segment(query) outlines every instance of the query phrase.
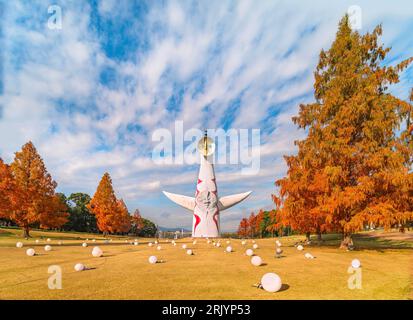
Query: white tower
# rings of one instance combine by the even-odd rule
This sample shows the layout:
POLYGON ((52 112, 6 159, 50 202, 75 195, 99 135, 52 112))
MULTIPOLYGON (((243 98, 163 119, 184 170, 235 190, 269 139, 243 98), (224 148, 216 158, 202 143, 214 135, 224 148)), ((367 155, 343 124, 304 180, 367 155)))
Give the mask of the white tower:
POLYGON ((201 154, 201 159, 199 173, 196 188, 195 197, 190 197, 162 191, 168 198, 179 205, 193 212, 193 216, 192 237, 220 237, 220 212, 233 206, 240 202, 249 196, 251 191, 244 193, 227 196, 218 199, 216 180, 215 177, 214 168, 211 157, 215 150, 215 145, 212 139, 208 137, 205 131, 205 136, 198 142, 198 148, 201 154))

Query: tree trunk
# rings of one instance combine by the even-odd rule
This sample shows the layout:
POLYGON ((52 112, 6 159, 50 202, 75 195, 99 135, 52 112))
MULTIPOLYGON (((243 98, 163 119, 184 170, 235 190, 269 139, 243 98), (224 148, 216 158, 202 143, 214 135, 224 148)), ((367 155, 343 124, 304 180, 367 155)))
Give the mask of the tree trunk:
POLYGON ((353 246, 353 240, 352 242, 351 234, 348 233, 344 233, 343 235, 343 239, 340 246, 340 249, 348 249, 353 246))
POLYGON ((321 232, 320 232, 318 233, 317 234, 317 239, 320 243, 321 242, 323 241, 321 232))
POLYGON ((29 238, 30 236, 30 229, 28 225, 24 225, 26 226, 23 226, 24 238, 29 238))
POLYGON ((311 234, 312 233, 308 232, 306 234, 306 240, 308 244, 310 242, 310 238, 311 234))

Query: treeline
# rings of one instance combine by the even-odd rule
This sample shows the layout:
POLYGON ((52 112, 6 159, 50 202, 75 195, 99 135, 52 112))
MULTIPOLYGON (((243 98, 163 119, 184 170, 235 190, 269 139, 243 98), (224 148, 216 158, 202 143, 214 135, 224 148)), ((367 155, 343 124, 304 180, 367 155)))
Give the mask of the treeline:
POLYGON ((11 164, 6 164, 0 157, 0 219, 4 224, 20 226, 24 232, 24 237, 30 237, 30 228, 48 229, 83 232, 101 232, 105 234, 132 234, 137 236, 150 237, 155 235, 157 231, 155 224, 149 220, 141 217, 139 210, 135 210, 134 214, 130 215, 126 206, 122 199, 116 199, 109 174, 105 173, 93 198, 84 193, 73 193, 67 197, 63 194, 55 192, 57 184, 47 171, 43 161, 32 142, 28 142, 23 146, 21 151, 15 153, 15 158, 11 164))

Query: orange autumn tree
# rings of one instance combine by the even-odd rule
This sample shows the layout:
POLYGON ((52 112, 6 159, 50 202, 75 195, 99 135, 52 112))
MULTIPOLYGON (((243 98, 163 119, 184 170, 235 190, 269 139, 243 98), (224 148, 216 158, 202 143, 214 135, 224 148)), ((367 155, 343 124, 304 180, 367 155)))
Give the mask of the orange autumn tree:
POLYGON ((109 233, 124 232, 128 232, 131 226, 129 213, 123 200, 117 200, 112 186, 112 181, 109 173, 105 173, 102 178, 94 195, 87 207, 96 217, 98 229, 105 235, 109 233))
POLYGON ((134 234, 138 234, 140 230, 144 227, 144 224, 143 219, 138 208, 134 212, 133 216, 130 218, 131 224, 131 229, 134 234))
POLYGON ((315 103, 300 105, 299 115, 293 118, 294 123, 308 132, 307 138, 296 142, 299 150, 297 155, 286 157, 288 172, 286 177, 275 182, 279 188, 279 194, 275 196, 283 223, 310 232, 333 230, 341 232, 343 236, 342 248, 352 244, 351 235, 371 223, 389 228, 405 222, 412 218, 412 209, 405 200, 412 196, 412 178, 409 145, 404 134, 398 134, 402 122, 410 116, 411 105, 395 97, 388 92, 388 86, 399 82, 399 73, 408 66, 412 59, 407 59, 394 66, 384 66, 383 62, 390 49, 378 44, 383 29, 378 25, 372 32, 361 35, 350 28, 348 15, 341 20, 335 40, 328 51, 321 51, 319 61, 315 73, 315 103))
POLYGON ((10 167, 0 158, 0 218, 4 218, 8 219, 15 205, 15 186, 14 181, 10 167))
POLYGON ((240 222, 237 233, 240 237, 245 238, 249 236, 250 234, 249 229, 249 225, 248 220, 247 218, 243 218, 240 222))
POLYGON ((67 214, 65 210, 59 206, 56 200, 55 188, 57 187, 57 183, 53 180, 51 176, 47 171, 43 161, 31 141, 23 146, 21 151, 15 153, 15 158, 13 162, 10 166, 15 187, 14 192, 15 206, 9 216, 10 219, 23 228, 25 237, 29 237, 29 230, 32 225, 40 223, 42 227, 61 227, 67 220, 67 214))
POLYGON ((116 232, 125 233, 129 232, 131 228, 131 216, 130 216, 126 205, 122 199, 118 200, 118 208, 116 220, 116 232))

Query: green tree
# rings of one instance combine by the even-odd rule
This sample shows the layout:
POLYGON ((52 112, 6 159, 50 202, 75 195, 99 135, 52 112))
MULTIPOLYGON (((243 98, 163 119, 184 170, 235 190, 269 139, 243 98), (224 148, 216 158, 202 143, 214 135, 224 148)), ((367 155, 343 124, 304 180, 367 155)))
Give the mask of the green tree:
POLYGON ((142 222, 143 226, 138 232, 138 236, 143 237, 153 237, 155 236, 157 232, 157 228, 155 224, 151 221, 147 219, 143 218, 142 217, 142 222))
POLYGON ((65 196, 65 200, 68 205, 69 209, 69 220, 64 227, 65 230, 71 230, 81 232, 98 232, 95 216, 88 210, 87 206, 92 198, 88 194, 82 193, 72 193, 67 199, 65 196))

